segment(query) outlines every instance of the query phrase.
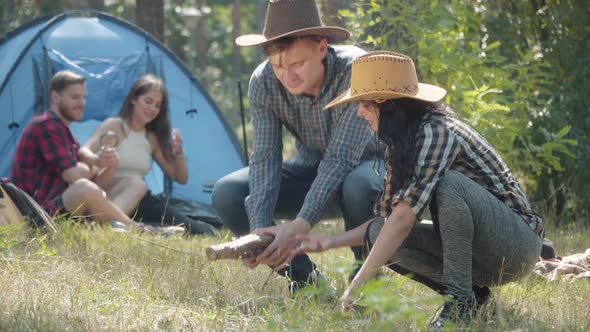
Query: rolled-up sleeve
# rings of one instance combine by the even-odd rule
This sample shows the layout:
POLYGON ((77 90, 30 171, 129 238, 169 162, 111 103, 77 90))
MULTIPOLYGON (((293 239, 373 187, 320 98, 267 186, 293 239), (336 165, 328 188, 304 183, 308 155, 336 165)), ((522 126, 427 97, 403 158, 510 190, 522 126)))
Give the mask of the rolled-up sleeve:
POLYGON ((73 148, 67 143, 66 139, 68 133, 64 132, 63 128, 49 121, 46 129, 38 136, 40 153, 50 166, 51 164, 58 172, 62 173, 66 170, 75 166, 78 162, 76 153, 73 151, 77 150, 73 148))
POLYGON ((319 164, 317 176, 313 182, 310 189, 305 198, 302 208, 297 216, 304 219, 313 226, 319 221, 322 212, 328 201, 335 193, 342 183, 346 175, 359 165, 361 157, 364 151, 370 136, 370 128, 365 120, 359 117, 357 114, 358 103, 354 102, 343 105, 341 111, 336 127, 332 134, 324 157, 319 164))
POLYGON ((249 187, 250 193, 245 202, 245 206, 249 219, 251 230, 261 227, 267 227, 272 225, 272 214, 278 198, 281 177, 282 161, 282 125, 280 120, 269 107, 269 96, 266 92, 263 82, 253 75, 249 87, 249 93, 252 122, 254 128, 253 143, 253 153, 250 160, 249 177, 249 187))
POLYGON ((409 203, 418 220, 420 220, 424 209, 431 200, 435 188, 438 182, 448 170, 461 150, 460 146, 454 134, 447 128, 443 126, 427 123, 422 128, 419 133, 416 146, 417 148, 417 159, 415 169, 415 176, 400 190, 392 197, 392 208, 400 201, 405 201, 409 203))

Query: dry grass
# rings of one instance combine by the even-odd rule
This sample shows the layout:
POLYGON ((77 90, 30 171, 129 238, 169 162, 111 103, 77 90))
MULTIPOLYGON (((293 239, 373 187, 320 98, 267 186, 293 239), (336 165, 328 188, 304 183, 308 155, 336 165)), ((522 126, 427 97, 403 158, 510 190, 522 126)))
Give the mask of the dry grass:
MULTIPOLYGON (((425 321, 441 303, 441 299, 430 290, 405 278, 386 273, 386 277, 368 286, 365 293, 371 307, 365 312, 341 313, 333 309, 336 298, 323 289, 314 289, 294 299, 287 294, 287 282, 263 266, 250 271, 235 261, 208 262, 203 254, 205 247, 223 240, 202 237, 180 238, 166 238, 143 235, 129 236, 101 228, 93 229, 76 225, 62 224, 61 232, 53 238, 28 236, 23 229, 0 229, 0 330, 34 331, 99 330, 147 331, 156 330, 272 331, 293 330, 310 331, 423 330, 425 321)), ((588 331, 590 327, 588 312, 590 285, 587 281, 550 283, 532 276, 528 280, 494 289, 499 310, 492 321, 477 321, 473 327, 478 330, 553 330, 588 331)), ((352 256, 347 248, 313 256, 315 260, 334 282, 340 293, 344 288, 352 256)), ((590 246, 590 231, 577 229, 550 233, 561 255, 579 252, 590 246)), ((341 222, 321 224, 319 231, 331 233, 341 231, 341 222)))

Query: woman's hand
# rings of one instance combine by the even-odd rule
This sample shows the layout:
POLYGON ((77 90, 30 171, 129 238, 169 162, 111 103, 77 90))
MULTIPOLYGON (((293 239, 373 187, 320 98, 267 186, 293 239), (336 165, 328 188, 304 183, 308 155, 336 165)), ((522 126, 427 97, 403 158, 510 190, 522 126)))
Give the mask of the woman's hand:
POLYGON ((172 131, 172 144, 171 142, 172 147, 172 151, 174 156, 178 156, 183 154, 184 153, 183 148, 183 141, 181 133, 179 129, 175 127, 172 131))
POLYGON ((354 296, 354 289, 349 286, 340 298, 338 302, 338 309, 345 312, 347 311, 351 311, 355 309, 355 307, 354 303, 358 300, 356 296, 354 296))
POLYGON ((296 250, 300 251, 297 253, 316 253, 325 251, 331 248, 331 237, 324 236, 320 235, 310 234, 297 234, 295 238, 302 243, 300 245, 296 250))

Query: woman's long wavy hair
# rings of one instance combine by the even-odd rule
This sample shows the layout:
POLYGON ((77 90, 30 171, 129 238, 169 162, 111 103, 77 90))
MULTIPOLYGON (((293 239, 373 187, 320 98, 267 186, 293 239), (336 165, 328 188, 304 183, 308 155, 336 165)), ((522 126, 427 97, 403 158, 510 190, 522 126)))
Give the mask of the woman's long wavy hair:
POLYGON ((379 116, 378 137, 384 142, 387 147, 387 152, 386 156, 387 160, 392 166, 393 174, 391 178, 392 191, 395 193, 405 186, 413 177, 415 173, 415 168, 417 159, 416 152, 417 133, 424 116, 429 113, 441 116, 454 116, 454 112, 448 107, 441 103, 431 103, 408 98, 401 98, 399 99, 391 99, 379 104, 379 116))
POLYGON ((161 108, 157 116, 145 126, 147 131, 154 133, 162 150, 165 157, 169 159, 174 157, 172 156, 171 137, 171 126, 169 117, 168 102, 168 93, 163 81, 159 78, 151 74, 147 74, 139 78, 132 87, 122 105, 119 115, 123 120, 129 123, 133 114, 134 107, 132 102, 141 96, 151 91, 157 91, 161 92, 162 96, 161 108))

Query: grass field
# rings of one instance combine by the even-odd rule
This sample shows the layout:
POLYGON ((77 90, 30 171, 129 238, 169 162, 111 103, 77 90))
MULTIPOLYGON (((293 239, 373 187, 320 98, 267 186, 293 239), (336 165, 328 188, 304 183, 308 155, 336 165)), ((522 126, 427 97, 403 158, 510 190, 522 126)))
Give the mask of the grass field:
MULTIPOLYGON (((52 238, 26 235, 26 230, 15 228, 0 228, 0 331, 128 330, 139 331, 163 330, 234 331, 385 331, 424 330, 424 324, 442 303, 442 299, 432 291, 406 278, 385 271, 381 279, 366 286, 365 297, 368 307, 365 311, 343 313, 334 309, 334 304, 345 286, 352 255, 348 249, 336 250, 313 257, 338 289, 338 295, 332 295, 325 289, 312 288, 293 298, 287 293, 287 280, 278 277, 265 267, 248 270, 237 261, 209 262, 204 256, 204 247, 230 238, 225 232, 225 238, 185 237, 166 238, 146 235, 126 235, 106 229, 61 223, 61 232, 52 238)), ((493 289, 497 305, 497 314, 490 320, 481 319, 472 326, 475 330, 564 331, 590 331, 590 282, 583 280, 572 282, 548 282, 538 277, 532 276, 526 280, 493 289)), ((590 247, 590 230, 572 228, 564 231, 551 231, 549 236, 554 242, 559 255, 581 252, 590 247)), ((341 222, 324 222, 313 231, 328 233, 340 232, 341 222)))

